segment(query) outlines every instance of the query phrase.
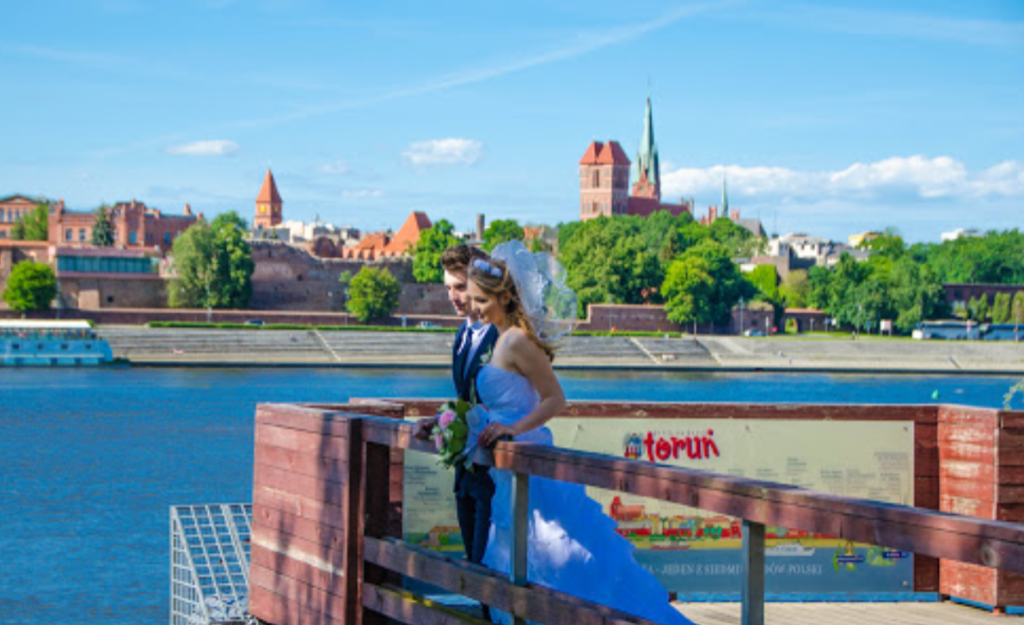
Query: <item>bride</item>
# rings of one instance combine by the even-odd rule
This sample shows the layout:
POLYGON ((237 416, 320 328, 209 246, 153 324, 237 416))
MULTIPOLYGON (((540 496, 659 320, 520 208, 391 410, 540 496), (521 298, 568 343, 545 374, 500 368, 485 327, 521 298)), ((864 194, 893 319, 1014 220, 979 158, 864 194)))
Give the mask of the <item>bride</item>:
MULTIPOLYGON (((518 240, 496 247, 491 261, 476 259, 469 269, 468 291, 471 305, 483 323, 493 324, 500 333, 488 363, 481 368, 476 381, 482 405, 470 413, 470 439, 484 448, 505 437, 541 445, 553 445, 552 433, 544 424, 565 406, 564 394, 552 368, 553 350, 546 340, 558 334, 552 328, 558 321, 557 309, 568 302, 575 317, 575 296, 559 298, 552 288, 559 285, 557 264, 548 254, 531 254, 518 240)), ((531 476, 529 495, 530 507, 527 554, 527 579, 533 582, 666 625, 681 625, 691 623, 669 604, 667 592, 656 579, 633 559, 633 546, 615 531, 616 523, 602 512, 599 504, 585 495, 584 486, 531 476)), ((492 520, 483 564, 494 570, 510 573, 511 499, 512 473, 491 468, 496 488, 492 503, 492 520)), ((511 623, 510 615, 491 610, 493 622, 511 623)))

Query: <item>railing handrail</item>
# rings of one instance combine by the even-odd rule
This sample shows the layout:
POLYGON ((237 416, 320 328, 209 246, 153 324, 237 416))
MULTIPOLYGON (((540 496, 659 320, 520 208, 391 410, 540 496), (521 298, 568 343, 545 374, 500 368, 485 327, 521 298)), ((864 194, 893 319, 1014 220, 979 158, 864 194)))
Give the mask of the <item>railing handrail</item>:
MULTIPOLYGON (((495 446, 493 467, 637 495, 715 512, 759 523, 816 532, 858 542, 880 545, 931 556, 1024 573, 1024 524, 983 519, 920 508, 835 495, 788 485, 610 456, 603 454, 513 442, 500 442, 495 446), (581 467, 566 471, 565 466, 581 467)), ((364 440, 394 448, 437 454, 434 444, 414 438, 412 424, 378 416, 335 413, 364 421, 364 440)))

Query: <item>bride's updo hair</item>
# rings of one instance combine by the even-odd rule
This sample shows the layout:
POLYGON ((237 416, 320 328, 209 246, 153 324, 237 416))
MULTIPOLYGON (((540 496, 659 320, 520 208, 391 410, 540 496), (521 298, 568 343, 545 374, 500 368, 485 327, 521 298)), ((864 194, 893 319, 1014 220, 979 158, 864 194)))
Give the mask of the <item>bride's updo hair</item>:
POLYGON ((542 350, 550 360, 554 361, 554 351, 552 347, 540 340, 523 309, 518 291, 505 263, 499 260, 476 258, 470 262, 468 270, 468 278, 482 291, 489 296, 499 300, 502 295, 508 294, 508 302, 505 306, 505 311, 511 325, 520 328, 534 344, 542 350))

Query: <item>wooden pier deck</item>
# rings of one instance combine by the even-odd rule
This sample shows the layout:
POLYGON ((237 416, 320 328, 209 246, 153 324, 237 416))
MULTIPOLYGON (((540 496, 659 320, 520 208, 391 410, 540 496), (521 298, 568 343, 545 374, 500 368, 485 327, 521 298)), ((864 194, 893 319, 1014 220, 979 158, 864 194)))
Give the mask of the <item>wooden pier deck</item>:
MULTIPOLYGON (((766 624, 801 625, 859 625, 876 624, 899 625, 984 625, 1024 623, 1024 617, 995 614, 980 609, 951 602, 931 603, 769 603, 765 605, 765 620, 766 624)), ((685 615, 699 625, 741 625, 741 605, 737 603, 691 603, 678 606, 685 615)))

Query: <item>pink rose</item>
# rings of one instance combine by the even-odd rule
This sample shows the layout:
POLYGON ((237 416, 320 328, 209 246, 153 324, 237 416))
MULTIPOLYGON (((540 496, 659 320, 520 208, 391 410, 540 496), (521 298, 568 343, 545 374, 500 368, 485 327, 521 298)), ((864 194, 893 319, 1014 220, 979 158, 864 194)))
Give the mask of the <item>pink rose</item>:
POLYGON ((438 451, 442 451, 444 446, 444 438, 441 433, 437 433, 434 437, 435 446, 438 451))
POLYGON ((445 429, 455 420, 456 416, 455 412, 450 410, 446 410, 439 415, 438 420, 438 425, 443 429, 445 429))

